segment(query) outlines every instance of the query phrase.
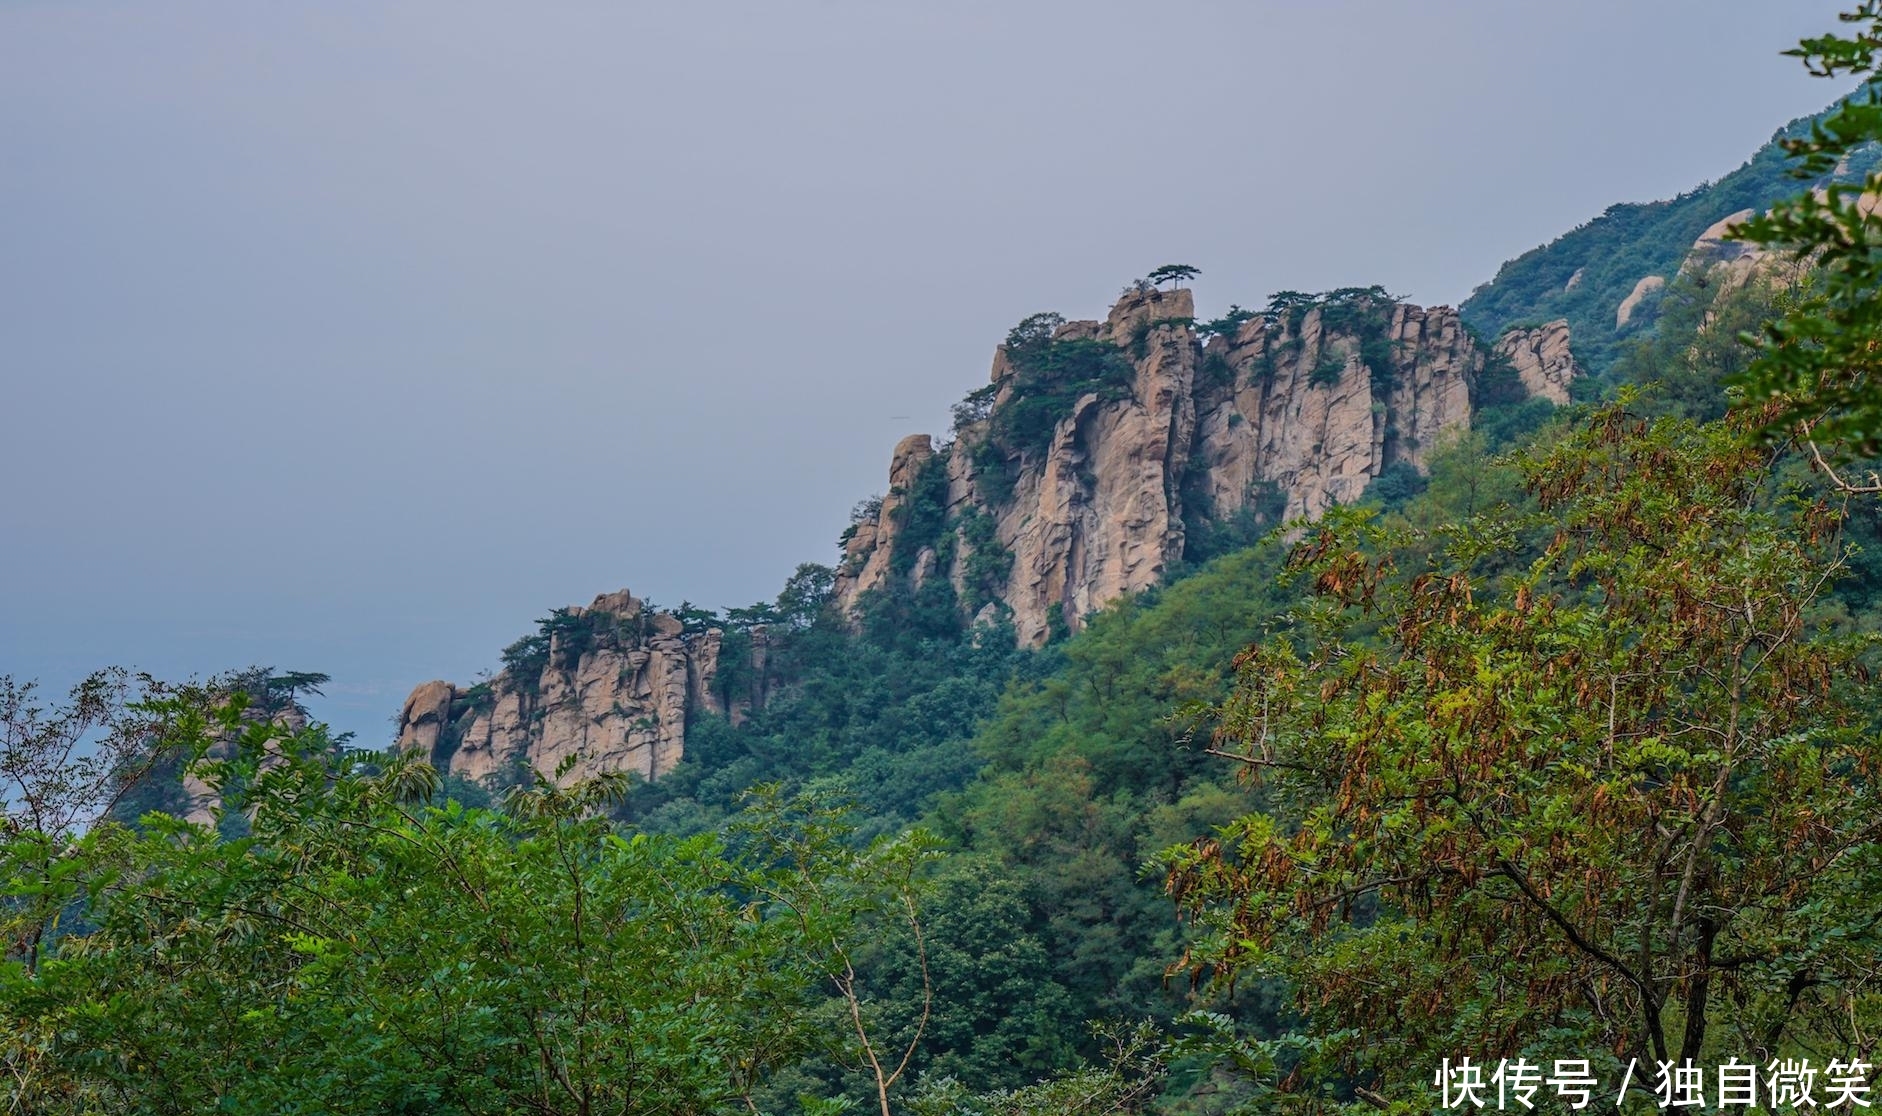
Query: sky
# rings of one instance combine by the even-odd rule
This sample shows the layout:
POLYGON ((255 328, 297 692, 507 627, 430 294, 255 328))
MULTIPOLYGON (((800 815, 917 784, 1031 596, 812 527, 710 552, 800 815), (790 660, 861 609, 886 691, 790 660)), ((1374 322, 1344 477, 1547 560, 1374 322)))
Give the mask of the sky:
POLYGON ((993 346, 1019 318, 1040 310, 1097 318, 1126 282, 1165 262, 1194 264, 1201 315, 1279 291, 1378 283, 1421 304, 1457 303, 1508 259, 1622 202, 1671 196, 1734 169, 1787 120, 1820 109, 1840 91, 1778 52, 1834 25, 1839 4, 1799 0, 1377 0, 1116 3, 1109 0, 768 0, 762 3, 166 2, 0 0, 0 671, 58 690, 92 668, 122 664, 174 679, 257 665, 333 675, 313 712, 376 746, 412 685, 434 677, 469 683, 548 610, 625 587, 660 604, 739 605, 774 596, 798 562, 832 562, 851 506, 885 487, 890 447, 906 433, 946 431, 948 405, 985 381, 993 346))

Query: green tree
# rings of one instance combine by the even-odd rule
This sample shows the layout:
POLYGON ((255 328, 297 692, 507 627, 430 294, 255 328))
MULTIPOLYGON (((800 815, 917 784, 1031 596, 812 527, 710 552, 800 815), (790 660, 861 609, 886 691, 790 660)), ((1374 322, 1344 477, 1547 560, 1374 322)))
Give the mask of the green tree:
POLYGON ((117 867, 118 851, 101 825, 165 753, 152 740, 153 724, 142 702, 158 697, 155 681, 118 670, 97 671, 72 687, 64 704, 49 708, 40 703, 36 685, 0 675, 0 946, 6 961, 36 973, 44 951, 68 930, 74 919, 73 904, 117 867))
MULTIPOLYGON (((1839 443, 1841 450, 1871 457, 1882 451, 1882 237, 1882 219, 1875 210, 1882 191, 1882 171, 1872 171, 1856 184, 1835 181, 1780 204, 1738 226, 1733 236, 1815 266, 1818 285, 1814 293, 1764 328, 1760 356, 1739 380, 1752 398, 1770 404, 1761 418, 1767 434, 1800 435, 1815 449, 1817 443, 1839 443)), ((1826 118, 1813 123, 1807 135, 1782 142, 1800 177, 1819 178, 1834 173, 1845 160, 1882 140, 1882 81, 1870 76, 1860 92, 1845 100, 1826 118)), ((1819 77, 1874 74, 1882 44, 1882 3, 1869 0, 1839 17, 1854 28, 1849 35, 1825 34, 1788 51, 1819 77)), ((1882 492, 1882 483, 1873 476, 1853 486, 1868 492, 1882 492)), ((1819 456, 1819 464, 1828 471, 1832 464, 1819 456)))
MULTIPOLYGON (((895 841, 855 851, 830 824, 758 833, 736 852, 712 836, 685 839, 619 832, 600 815, 626 787, 620 776, 559 785, 540 776, 494 811, 426 804, 437 777, 413 758, 337 751, 324 731, 243 716, 245 693, 214 709, 200 693, 151 705, 172 745, 201 757, 193 769, 250 823, 243 839, 223 840, 213 828, 151 814, 138 831, 104 821, 77 838, 78 862, 108 865, 65 894, 77 929, 51 941, 39 963, 13 955, 0 968, 0 1091, 10 1110, 135 1113, 595 1113, 716 1112, 743 1109, 771 1071, 821 1043, 815 1014, 865 918, 905 893, 908 877, 895 841)), ((12 832, 0 848, 10 869, 45 842, 12 832)), ((20 875, 9 871, 10 901, 18 901, 20 875)))
POLYGON ((1189 265, 1172 264, 1161 266, 1153 270, 1145 278, 1153 286, 1168 283, 1174 288, 1197 277, 1200 273, 1199 269, 1189 265))
POLYGON ((835 994, 842 1022, 828 1038, 843 1037, 826 1049, 840 1061, 860 1069, 881 1116, 892 1116, 891 1094, 907 1075, 931 1017, 934 998, 921 905, 925 889, 919 873, 936 854, 934 840, 921 829, 879 838, 857 851, 844 812, 803 796, 787 798, 775 784, 758 787, 733 832, 749 842, 759 869, 747 885, 799 931, 797 942, 802 960, 824 977, 835 994), (905 1001, 916 1017, 902 1033, 890 1034, 882 1025, 880 998, 871 995, 862 957, 867 942, 886 933, 905 934, 911 945, 916 980, 905 1001))
POLYGON ((1292 565, 1312 586, 1293 631, 1245 651, 1216 745, 1263 785, 1270 807, 1165 855, 1171 893, 1211 931, 1189 960, 1223 980, 1276 978, 1292 989, 1302 1028, 1293 1046, 1274 1044, 1295 1088, 1367 1088, 1394 1100, 1415 1098, 1442 1057, 1618 1057, 1621 1063, 1748 1056, 1761 1064, 1783 1050, 1859 1051, 1877 1021, 1882 871, 1872 685, 1859 641, 1825 629, 1824 595, 1846 565, 1839 508, 1774 489, 1769 455, 1747 446, 1740 430, 1670 418, 1646 422, 1612 406, 1581 430, 1520 460, 1551 541, 1527 567, 1510 562, 1525 528, 1500 511, 1441 528, 1430 564, 1400 571, 1396 560, 1419 541, 1356 512, 1331 515, 1297 548, 1292 565))

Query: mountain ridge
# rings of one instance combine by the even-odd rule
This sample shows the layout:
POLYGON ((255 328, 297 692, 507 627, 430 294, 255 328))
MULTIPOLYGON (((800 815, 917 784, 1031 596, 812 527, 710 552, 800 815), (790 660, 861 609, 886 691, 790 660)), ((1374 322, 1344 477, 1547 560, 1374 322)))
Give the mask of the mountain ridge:
MULTIPOLYGON (((1021 648, 1037 648, 1077 631, 1092 611, 1164 583, 1171 572, 1288 521, 1361 499, 1373 483, 1417 487, 1430 449, 1495 415, 1501 437, 1531 426, 1601 377, 1628 343, 1653 334, 1659 300, 1690 259, 1727 262, 1736 283, 1757 260, 1721 238, 1734 220, 1800 188, 1784 167, 1780 143, 1822 115, 1791 122, 1739 169, 1668 201, 1617 204, 1575 229, 1504 264, 1459 307, 1415 307, 1375 287, 1275 294, 1266 307, 1199 323, 1183 266, 1169 287, 1141 280, 1127 288, 1101 321, 1032 315, 996 347, 988 382, 961 402, 949 437, 909 434, 893 448, 886 495, 858 506, 835 568, 804 566, 851 628, 931 632, 997 627, 1021 648)), ((681 759, 692 722, 760 710, 777 684, 764 605, 725 618, 700 610, 657 611, 621 591, 581 608, 558 609, 506 654, 504 670, 470 688, 436 680, 417 687, 398 716, 398 747, 424 751, 444 770, 474 779, 515 778, 569 761, 574 776, 619 768, 655 780, 681 759)), ((1882 158, 1874 150, 1833 177, 1857 175, 1882 158)))

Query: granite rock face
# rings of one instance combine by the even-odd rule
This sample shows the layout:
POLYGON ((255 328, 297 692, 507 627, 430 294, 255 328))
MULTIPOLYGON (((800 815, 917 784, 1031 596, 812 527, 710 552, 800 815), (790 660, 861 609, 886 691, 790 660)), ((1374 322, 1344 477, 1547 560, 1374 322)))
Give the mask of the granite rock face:
POLYGON ((1569 403, 1569 384, 1583 373, 1570 349, 1568 321, 1559 319, 1532 329, 1512 329, 1493 346, 1496 353, 1510 361, 1524 387, 1532 397, 1545 398, 1558 405, 1569 403))
MULTIPOLYGON (((890 587, 898 566, 918 580, 942 572, 961 591, 963 608, 979 619, 1009 612, 1021 645, 1038 647, 1059 627, 1075 631, 1086 614, 1123 595, 1156 585, 1183 556, 1188 523, 1254 512, 1269 522, 1318 515, 1332 505, 1354 500, 1388 467, 1420 469, 1441 437, 1470 425, 1472 387, 1487 357, 1451 307, 1424 309, 1359 291, 1221 325, 1206 341, 1196 328, 1190 291, 1130 290, 1102 321, 1065 322, 1052 335, 1057 342, 1094 340, 1117 346, 1130 363, 1123 390, 1087 392, 1071 400, 1042 444, 1016 447, 1001 441, 998 416, 1025 389, 1015 357, 1002 346, 993 359, 990 413, 962 424, 953 443, 938 449, 925 434, 902 440, 892 458, 889 495, 847 535, 836 588, 837 601, 854 614, 865 594, 890 587), (1007 575, 989 603, 966 596, 975 539, 961 524, 979 515, 992 519, 991 542, 1011 555, 1007 575), (907 539, 904 506, 926 470, 944 471, 950 536, 907 539), (990 471, 1002 472, 1006 483, 985 483, 990 471), (898 546, 920 550, 893 562, 898 546)), ((1567 350, 1566 324, 1554 323, 1501 342, 1531 393, 1563 402, 1577 368, 1567 350)))
MULTIPOLYGON (((1280 302, 1263 314, 1236 314, 1198 330, 1191 291, 1140 286, 1130 289, 1101 321, 1048 321, 1017 350, 996 349, 990 381, 944 445, 924 433, 903 438, 892 451, 887 495, 862 506, 844 541, 831 599, 853 619, 879 591, 951 592, 964 622, 1010 621, 1021 646, 1038 646, 1120 596, 1156 586, 1184 558, 1190 530, 1233 519, 1265 525, 1314 516, 1354 499, 1388 469, 1422 470, 1432 448, 1472 422, 1472 391, 1488 355, 1448 306, 1428 309, 1393 301, 1375 288, 1280 302)), ((429 681, 412 691, 399 716, 398 745, 454 775, 502 784, 525 778, 530 769, 565 780, 617 770, 656 780, 680 762, 689 718, 712 713, 738 718, 765 701, 767 640, 763 627, 742 629, 732 707, 716 687, 725 635, 653 609, 623 590, 553 614, 539 633, 507 650, 505 670, 471 687, 429 681)), ((1576 368, 1562 321, 1507 336, 1497 345, 1532 394, 1563 402, 1576 368)))
POLYGON ((1616 308, 1616 330, 1628 325, 1643 302, 1666 286, 1666 278, 1658 275, 1647 275, 1638 280, 1633 288, 1616 308))
POLYGON ((474 780, 514 781, 532 768, 565 782, 604 772, 627 771, 652 781, 671 769, 682 758, 687 717, 700 712, 724 712, 713 688, 722 637, 720 630, 691 631, 673 614, 651 610, 625 590, 597 597, 589 606, 559 610, 533 645, 523 648, 507 668, 485 682, 463 689, 441 680, 420 684, 407 699, 400 714, 397 747, 425 755, 439 770, 474 780))

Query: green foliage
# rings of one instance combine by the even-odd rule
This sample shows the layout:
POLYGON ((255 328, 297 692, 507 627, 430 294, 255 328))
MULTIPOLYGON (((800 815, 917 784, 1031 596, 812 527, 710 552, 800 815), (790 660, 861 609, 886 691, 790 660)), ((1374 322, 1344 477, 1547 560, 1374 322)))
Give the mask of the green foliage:
MULTIPOLYGON (((1873 1029, 1872 693, 1845 632, 1876 628, 1882 513, 1784 501, 1797 464, 1751 455, 1706 421, 1724 411, 1716 376, 1747 367, 1737 340, 1777 309, 1829 313, 1824 290, 1754 287, 1718 297, 1702 273, 1666 287, 1654 327, 1590 358, 1583 332, 1616 290, 1763 188, 1764 167, 1660 208, 1626 207, 1516 262, 1472 300, 1486 321, 1553 311, 1574 268, 1584 270, 1571 300, 1579 356, 1651 391, 1629 404, 1655 424, 1530 400, 1493 361, 1473 388, 1474 431, 1397 464, 1366 493, 1374 514, 1334 514, 1288 564, 1286 547, 1270 535, 1287 495, 1267 484, 1226 516, 1198 473, 1181 478, 1186 561, 1171 584, 1113 603, 1075 635, 1055 611, 1049 647, 1015 652, 1011 627, 963 629, 1005 587, 1013 560, 983 508, 950 518, 944 457, 917 469, 896 510, 893 577, 857 603, 858 631, 829 607, 835 572, 803 565, 776 599, 722 614, 681 603, 685 631, 723 630, 716 685, 730 716, 694 716, 681 763, 656 783, 525 787, 504 799, 264 718, 169 706, 166 741, 141 736, 126 772, 167 772, 118 800, 107 818, 181 805, 173 774, 191 758, 226 798, 224 835, 157 816, 6 833, 0 1054, 26 1111, 1218 1112, 1237 1102, 1293 1103, 1275 1090, 1323 1086, 1308 1104, 1349 1103, 1358 1084, 1417 1098, 1433 1059, 1462 1052, 1676 1056, 1834 1044, 1839 1025, 1873 1029), (1201 1033, 1172 1046, 1144 1031, 1087 1029, 1086 1019, 1150 1019, 1201 1033), (1240 985, 1168 980, 1170 963, 1187 957, 1240 985), (1244 785, 1224 752, 1241 751, 1267 777, 1244 785), (1861 576, 1839 590, 1826 576, 1852 564, 1861 576), (1203 923, 1183 925, 1160 882, 1203 923)), ((1126 351, 1034 314, 1008 334, 1011 376, 956 409, 985 508, 1004 508, 1078 398, 1128 397, 1133 374, 1126 351)), ((1170 323, 1230 336, 1260 315, 1271 330, 1265 365, 1318 313, 1330 343, 1309 378, 1328 387, 1355 357, 1388 392, 1397 360, 1388 328, 1393 299, 1383 288, 1278 294, 1203 324, 1147 322, 1135 347, 1170 323)), ((524 688, 551 666, 623 636, 617 619, 558 609, 504 653, 505 669, 524 688)), ((257 710, 325 680, 258 672, 242 691, 257 710)), ((487 682, 459 698, 439 749, 494 697, 487 682)), ((1222 347, 1203 355, 1198 380, 1215 391, 1233 385, 1222 347)), ((1171 264, 1131 289, 1186 281, 1195 269, 1171 264)), ((876 521, 881 503, 859 505, 852 524, 876 521)))
MULTIPOLYGON (((1852 158, 1865 155, 1869 170, 1854 184, 1833 181, 1822 192, 1806 191, 1739 225, 1733 236, 1814 264, 1821 284, 1763 329, 1757 361, 1740 378, 1750 397, 1774 404, 1761 423, 1765 434, 1787 436, 1801 429, 1816 441, 1843 444, 1848 451, 1871 457, 1882 452, 1882 392, 1877 386, 1882 369, 1882 219, 1875 211, 1877 195, 1882 194, 1882 173, 1875 169, 1877 144, 1882 141, 1882 80, 1871 77, 1860 94, 1846 100, 1827 115, 1812 121, 1807 134, 1786 137, 1780 146, 1796 160, 1794 175, 1818 181, 1852 158)), ((1870 0, 1840 18, 1859 27, 1852 36, 1828 35, 1808 40, 1792 52, 1819 76, 1874 73, 1882 43, 1882 5, 1870 0)))
POLYGON ((1161 285, 1168 282, 1173 288, 1191 280, 1200 275, 1200 270, 1190 265, 1171 264, 1158 267, 1149 273, 1145 278, 1152 285, 1161 285))
POLYGON ((1714 1061, 1741 1050, 1760 1063, 1796 1043, 1837 1042, 1847 1019, 1866 1031, 1882 1006, 1867 989, 1882 906, 1874 896, 1873 682, 1859 658, 1867 644, 1823 629, 1825 587, 1847 561, 1835 508, 1782 490, 1766 455, 1723 424, 1641 420, 1617 407, 1520 459, 1543 546, 1502 508, 1425 534, 1377 524, 1358 511, 1330 514, 1289 560, 1312 597, 1295 610, 1296 624, 1241 655, 1235 696, 1218 710, 1223 732, 1268 794, 1267 809, 1165 854, 1172 894, 1212 931, 1193 956, 1221 979, 1271 977, 1292 986, 1306 1044, 1287 1054, 1297 1088, 1356 1082, 1393 1098, 1421 1097, 1437 1060, 1469 1049, 1489 1058, 1571 1050, 1622 1058, 1714 1061))
POLYGON ((1070 413, 1078 398, 1092 392, 1105 401, 1129 397, 1134 370, 1125 352, 1109 342, 1091 338, 1027 340, 1015 347, 1010 336, 1006 355, 1016 374, 1012 396, 992 413, 991 437, 1008 453, 1037 458, 1048 449, 1056 424, 1070 413))
MULTIPOLYGON (((1493 280, 1479 287, 1461 306, 1465 321, 1488 337, 1497 337, 1511 327, 1565 317, 1569 321, 1577 359, 1591 374, 1603 374, 1626 350, 1625 338, 1615 322, 1616 309, 1641 278, 1650 275, 1674 278, 1696 239, 1712 224, 1743 209, 1763 210, 1796 192, 1787 145, 1808 135, 1835 107, 1816 117, 1797 120, 1783 128, 1743 166, 1713 183, 1666 201, 1618 204, 1576 229, 1503 265, 1493 280)), ((1845 174, 1860 178, 1879 161, 1877 149, 1856 150, 1845 174)))
POLYGON ((1231 513, 1224 514, 1215 506, 1208 489, 1202 484, 1206 474, 1193 463, 1182 490, 1185 530, 1182 574, 1224 555, 1256 545, 1279 524, 1286 508, 1287 496, 1278 484, 1270 481, 1256 481, 1245 495, 1242 504, 1231 513))
POLYGON ((1054 312, 1040 312, 1025 317, 1010 330, 1004 342, 1004 346, 1010 357, 1013 352, 1034 352, 1050 345, 1056 333, 1065 323, 1063 316, 1054 312))
POLYGON ((484 680, 473 685, 457 695, 457 700, 472 710, 487 710, 494 705, 495 699, 494 689, 490 681, 484 680))
POLYGON ((1013 553, 1001 543, 997 535, 997 522, 992 514, 975 507, 962 516, 960 525, 961 539, 969 546, 963 570, 967 598, 962 602, 969 613, 976 613, 985 605, 1002 597, 1007 585, 1014 559, 1013 553))
POLYGON ((1235 368, 1221 351, 1213 349, 1205 352, 1197 370, 1197 378, 1200 385, 1220 389, 1233 388, 1236 375, 1235 368))
POLYGON ((899 494, 901 498, 894 510, 895 527, 890 562, 892 573, 905 576, 913 569, 922 549, 937 549, 942 546, 948 531, 948 481, 946 457, 938 454, 927 458, 918 465, 908 491, 899 494))
POLYGON ((1488 353, 1484 367, 1471 385, 1472 427, 1483 435, 1489 448, 1498 449, 1516 444, 1547 421, 1555 408, 1548 400, 1530 397, 1511 361, 1505 356, 1492 352, 1479 341, 1479 347, 1488 353))
POLYGON ((1048 948, 1030 929, 1030 911, 1022 884, 985 859, 954 857, 933 880, 919 946, 907 926, 893 927, 872 949, 864 965, 883 992, 880 1032, 891 1046, 918 1048, 909 1068, 918 1076, 942 1075, 983 1088, 1016 1088, 1077 1066, 1079 1059, 1069 1038, 1079 1035, 1084 1025, 1068 993, 1052 981, 1048 948), (924 968, 933 990, 932 1008, 926 1020, 922 1017, 924 968))
POLYGON ((975 448, 975 464, 981 471, 981 494, 997 506, 1010 497, 1013 474, 1010 459, 1019 455, 1038 457, 1049 447, 1054 428, 1080 397, 1091 392, 1106 400, 1128 398, 1134 371, 1124 351, 1110 343, 1092 338, 1054 337, 1065 320, 1055 313, 1029 315, 1009 332, 1003 350, 1013 373, 1012 389, 1004 403, 994 407, 988 388, 971 393, 957 409, 957 418, 981 416, 984 407, 991 424, 988 437, 975 448))
POLYGON ((1484 366, 1471 385, 1471 405, 1474 414, 1488 408, 1516 406, 1527 401, 1530 397, 1514 365, 1507 356, 1493 351, 1479 339, 1478 348, 1486 353, 1484 366))
POLYGON ((514 683, 529 692, 533 692, 549 662, 549 635, 539 632, 523 636, 504 648, 500 656, 503 669, 514 683))
POLYGON ((1394 507, 1402 504, 1424 491, 1428 482, 1424 474, 1408 462, 1398 461, 1386 467, 1368 484, 1363 499, 1389 507, 1394 507))
POLYGON ((972 451, 976 492, 986 507, 1001 507, 1010 501, 1017 478, 1017 462, 990 437, 974 445, 972 451))
POLYGON ((1549 421, 1556 408, 1549 400, 1533 397, 1519 403, 1489 408, 1473 416, 1473 426, 1484 438, 1487 445, 1498 450, 1519 444, 1549 421))
POLYGON ((293 703, 301 692, 305 691, 318 695, 322 694, 320 687, 331 681, 330 676, 324 673, 291 671, 280 674, 268 673, 262 685, 263 697, 271 703, 293 703))
MULTIPOLYGON (((1166 988, 1162 970, 1184 947, 1168 905, 1139 873, 1144 860, 1170 837, 1197 832, 1245 810, 1249 799, 1225 782, 1223 765, 1192 742, 1189 723, 1171 719, 1172 712, 1227 694, 1227 663, 1280 606, 1272 593, 1279 551, 1267 548, 1236 553, 1164 589, 1119 602, 1097 613, 1081 633, 1028 662, 1033 668, 1013 685, 974 744, 987 767, 962 795, 944 801, 932 823, 962 849, 996 866, 996 875, 1016 882, 1027 909, 1012 934, 1028 934, 1045 948, 1045 968, 1028 968, 1035 990, 1020 1002, 1069 1005, 1063 1019, 1154 1016, 1169 1019, 1188 1006, 1181 988, 1166 988)), ((1095 1053, 1082 1029, 1067 1024, 1035 1041, 1095 1053)))
MULTIPOLYGON (((818 786, 855 799, 870 824, 905 825, 920 818, 939 793, 960 789, 979 767, 967 743, 981 720, 988 716, 1019 659, 1009 626, 974 641, 959 639, 959 610, 951 599, 927 619, 928 634, 901 628, 878 611, 860 635, 850 633, 837 617, 825 617, 806 630, 774 639, 771 645, 772 696, 735 725, 719 717, 697 717, 688 730, 685 754, 676 768, 655 783, 635 786, 626 804, 628 815, 649 825, 686 831, 709 828, 736 811, 745 788, 766 781, 794 787, 818 786)), ((894 605, 878 595, 864 605, 885 610, 894 605)))
POLYGON ((1223 316, 1200 324, 1196 327, 1198 334, 1204 338, 1219 336, 1233 338, 1239 331, 1242 325, 1259 316, 1255 311, 1248 310, 1236 304, 1231 304, 1229 311, 1223 316))
POLYGON ((784 625, 791 632, 804 632, 826 621, 835 582, 835 569, 816 563, 800 563, 775 600, 776 623, 784 625))
POLYGON ((863 524, 874 524, 878 521, 882 504, 882 496, 871 496, 859 501, 852 507, 848 523, 838 539, 838 547, 846 546, 863 524))
POLYGON ((1798 301, 1799 295, 1769 279, 1758 279, 1722 292, 1713 273, 1683 274, 1667 287, 1662 303, 1662 320, 1655 336, 1632 343, 1613 368, 1614 381, 1653 389, 1643 405, 1704 422, 1725 415, 1728 403, 1726 383, 1747 371, 1758 351, 1745 337, 1798 301))
POLYGON ((1134 358, 1141 360, 1148 356, 1152 337, 1164 329, 1188 330, 1194 327, 1195 319, 1191 316, 1171 316, 1162 318, 1147 319, 1136 324, 1133 328, 1128 348, 1134 358))
MULTIPOLYGON (((0 1051, 11 1105, 23 1111, 434 1113, 731 1111, 744 1105, 774 1069, 807 1050, 833 1048, 846 1059, 876 1044, 866 1024, 835 1035, 816 1024, 825 988, 855 981, 846 957, 920 910, 913 874, 931 846, 916 836, 857 845, 829 812, 767 803, 747 814, 734 843, 621 833, 596 816, 622 789, 620 778, 519 789, 496 811, 425 803, 436 776, 412 759, 336 753, 320 727, 296 731, 193 694, 156 704, 168 746, 199 757, 233 740, 226 758, 197 761, 197 772, 251 819, 251 836, 226 842, 204 827, 153 815, 140 833, 104 822, 71 839, 59 882, 84 931, 58 938, 42 958, 11 951, 0 969, 0 1051)), ((10 828, 0 851, 14 865, 43 841, 10 828)), ((10 872, 8 910, 27 896, 10 872)))
MULTIPOLYGON (((589 621, 579 627, 570 626, 564 629, 568 634, 565 644, 570 666, 584 652, 595 646, 597 626, 612 626, 613 617, 585 615, 578 619, 589 621)), ((700 608, 683 599, 671 613, 681 624, 682 632, 689 635, 702 633, 713 628, 721 627, 725 622, 716 610, 700 608)), ((757 608, 764 609, 762 602, 757 608)))
POLYGON ((1102 1049, 1102 1063, 1020 1088, 977 1093, 951 1076, 928 1077, 907 1103, 911 1116, 1087 1116, 1093 1112, 1122 1116, 1157 1110, 1156 1101, 1170 1075, 1170 1059, 1176 1049, 1149 1026, 1110 1025, 1098 1027, 1094 1037, 1102 1049))
POLYGON ((1258 371, 1265 377, 1273 376, 1275 350, 1285 346, 1298 356, 1305 343, 1303 325, 1309 312, 1320 312, 1324 347, 1308 378, 1311 386, 1328 389, 1340 380, 1350 356, 1357 356, 1369 372, 1375 395, 1383 397, 1395 387, 1397 351, 1389 332, 1392 312, 1399 299, 1380 286, 1340 288, 1320 294, 1284 290, 1274 294, 1262 316, 1272 325, 1280 326, 1258 371))
MULTIPOLYGON (((36 685, 0 674, 0 947, 0 981, 14 968, 28 975, 38 973, 42 958, 84 915, 74 906, 121 870, 115 819, 134 817, 135 789, 154 771, 174 766, 178 750, 151 739, 150 705, 169 696, 153 679, 108 669, 90 675, 73 686, 62 705, 42 706, 36 685)), ((234 690, 243 705, 252 700, 245 689, 234 690)))
POLYGON ((993 402, 998 392, 998 384, 989 384, 971 392, 952 408, 953 429, 957 433, 990 417, 993 402))
POLYGON ((1298 332, 1300 322, 1308 310, 1319 303, 1319 295, 1290 290, 1283 290, 1272 295, 1262 316, 1271 322, 1280 321, 1285 323, 1289 332, 1298 332))
POLYGON ((929 576, 918 588, 907 579, 895 579, 860 596, 856 605, 865 637, 870 642, 912 654, 928 642, 957 640, 963 631, 963 621, 958 597, 950 580, 945 576, 929 576))

